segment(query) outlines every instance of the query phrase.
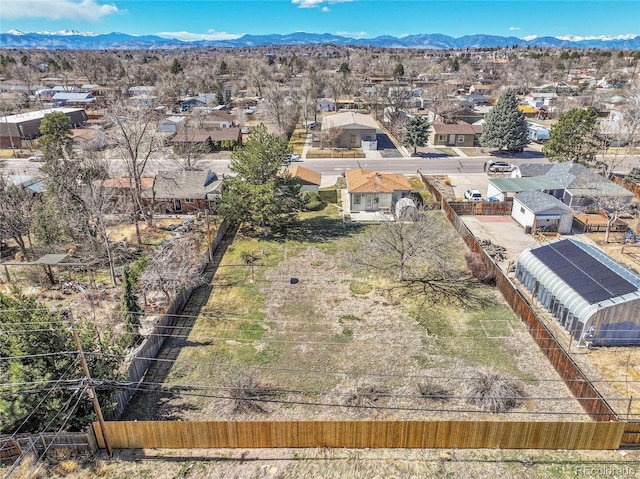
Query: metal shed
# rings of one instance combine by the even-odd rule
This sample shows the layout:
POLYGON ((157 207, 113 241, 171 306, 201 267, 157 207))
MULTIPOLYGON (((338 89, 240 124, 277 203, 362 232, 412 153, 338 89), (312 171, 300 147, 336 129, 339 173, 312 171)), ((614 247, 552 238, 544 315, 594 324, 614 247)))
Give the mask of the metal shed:
POLYGON ((598 248, 573 239, 561 239, 533 246, 522 252, 517 260, 516 277, 522 284, 561 324, 580 345, 610 346, 640 345, 640 276, 621 265, 598 248))

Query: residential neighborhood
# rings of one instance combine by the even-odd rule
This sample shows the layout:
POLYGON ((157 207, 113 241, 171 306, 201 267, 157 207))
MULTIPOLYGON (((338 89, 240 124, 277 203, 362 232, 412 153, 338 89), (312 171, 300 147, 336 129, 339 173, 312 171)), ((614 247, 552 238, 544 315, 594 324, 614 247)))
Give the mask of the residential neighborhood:
MULTIPOLYGON (((640 51, 631 48, 509 47, 438 49, 342 45, 328 42, 263 46, 90 50, 0 48, 0 363, 0 453, 0 469, 6 478, 31 477, 37 463, 53 477, 127 477, 130 459, 120 476, 108 468, 114 454, 172 455, 176 451, 207 451, 187 469, 166 469, 175 477, 245 477, 231 466, 237 451, 374 451, 442 451, 425 462, 449 464, 455 451, 592 451, 640 458, 633 449, 640 443, 640 349, 640 51), (229 451, 229 464, 211 465, 209 451, 229 451)), ((246 477, 313 477, 306 462, 283 452, 283 465, 248 471, 246 477)), ((518 477, 563 477, 546 465, 518 477)), ((446 475, 429 468, 423 477, 477 477, 452 468, 446 475)), ((342 471, 330 477, 366 477, 342 471)), ((379 477, 408 477, 388 471, 379 477)))

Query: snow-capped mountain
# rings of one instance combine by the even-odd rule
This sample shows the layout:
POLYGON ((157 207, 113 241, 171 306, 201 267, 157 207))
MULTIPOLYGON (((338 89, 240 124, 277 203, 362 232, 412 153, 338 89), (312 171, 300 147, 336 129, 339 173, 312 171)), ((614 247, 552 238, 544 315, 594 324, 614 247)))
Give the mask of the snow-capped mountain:
POLYGON ((45 32, 25 33, 14 29, 0 34, 0 48, 67 49, 164 49, 210 47, 244 47, 278 45, 331 44, 345 45, 372 46, 394 48, 455 49, 522 46, 617 49, 640 49, 640 36, 634 34, 615 36, 562 36, 558 37, 530 35, 524 38, 476 34, 456 38, 441 34, 419 34, 397 37, 386 35, 373 38, 354 38, 326 33, 322 34, 299 32, 289 34, 245 35, 236 39, 185 41, 153 35, 135 36, 122 33, 97 34, 72 30, 65 30, 57 32, 45 32))

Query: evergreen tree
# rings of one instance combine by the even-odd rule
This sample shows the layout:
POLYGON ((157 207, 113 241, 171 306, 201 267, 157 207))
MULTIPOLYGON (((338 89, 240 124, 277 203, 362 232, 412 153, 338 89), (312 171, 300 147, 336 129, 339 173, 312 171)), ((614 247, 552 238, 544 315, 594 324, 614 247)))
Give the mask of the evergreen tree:
POLYGON ((276 230, 280 230, 295 221, 302 206, 299 193, 300 189, 299 182, 289 174, 285 168, 289 165, 291 152, 287 139, 268 133, 266 126, 262 124, 254 128, 245 146, 233 151, 230 170, 238 175, 226 178, 222 192, 217 202, 217 212, 235 224, 246 223, 254 229, 266 227, 276 230))
POLYGON ((344 75, 351 73, 349 64, 346 62, 342 62, 338 70, 338 73, 342 73, 344 75))
POLYGON ((55 112, 44 115, 40 127, 40 133, 43 135, 37 140, 43 151, 45 161, 71 154, 73 146, 73 140, 69 118, 65 113, 59 112, 55 112))
MULTIPOLYGON (((0 336, 0 355, 2 362, 0 369, 0 382, 2 389, 0 396, 0 434, 12 434, 19 427, 20 432, 41 432, 46 425, 51 430, 61 427, 66 422, 68 428, 77 430, 95 419, 91 403, 87 395, 82 396, 75 411, 76 394, 83 394, 82 389, 76 388, 84 375, 75 355, 67 352, 76 350, 66 317, 58 311, 52 312, 34 298, 26 296, 16 288, 9 294, 0 293, 0 328, 3 332, 0 336)), ((88 325, 80 325, 77 330, 84 350, 92 377, 104 379, 117 379, 120 350, 109 350, 109 333, 102 333, 103 339, 99 342, 95 329, 88 325)), ((100 393, 99 398, 104 413, 109 412, 114 406, 110 394, 100 393)))
POLYGON ((485 122, 480 139, 480 145, 487 147, 496 147, 500 150, 505 149, 512 153, 519 151, 526 146, 529 142, 527 123, 523 112, 519 109, 515 93, 512 89, 508 89, 502 93, 494 107, 489 111, 485 117, 485 122))
POLYGON ((404 71, 404 67, 402 63, 398 63, 394 68, 393 73, 393 77, 396 78, 403 77, 405 73, 404 71))
POLYGON ((170 71, 173 75, 177 75, 183 71, 183 68, 177 58, 174 58, 170 71))
POLYGON ((125 319, 125 329, 128 334, 125 344, 127 346, 133 345, 138 343, 140 339, 139 330, 141 324, 140 319, 140 314, 142 311, 138 303, 138 298, 135 292, 136 275, 130 268, 124 268, 122 275, 122 286, 121 311, 125 319))
POLYGON ((550 162, 568 162, 579 163, 587 167, 596 166, 596 154, 602 144, 602 140, 599 136, 597 124, 597 111, 593 108, 586 109, 573 109, 562 114, 550 132, 550 137, 543 148, 543 152, 550 162))
POLYGON ((405 130, 402 141, 403 146, 412 147, 414 148, 414 154, 417 154, 417 147, 423 147, 428 143, 428 139, 430 128, 430 126, 426 118, 422 116, 415 116, 408 119, 405 124, 405 130))

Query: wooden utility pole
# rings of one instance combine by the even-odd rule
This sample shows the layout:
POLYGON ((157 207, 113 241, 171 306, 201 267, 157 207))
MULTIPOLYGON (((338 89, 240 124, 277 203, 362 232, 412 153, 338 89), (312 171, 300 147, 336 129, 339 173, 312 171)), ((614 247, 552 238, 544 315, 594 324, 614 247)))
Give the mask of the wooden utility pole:
POLYGON ((100 428, 100 431, 109 457, 111 457, 113 453, 106 431, 105 422, 102 413, 100 405, 94 390, 90 373, 83 349, 76 330, 75 329, 75 322, 71 310, 68 310, 67 314, 70 322, 70 329, 72 333, 80 359, 83 371, 88 384, 88 393, 93 405, 94 410, 97 417, 100 428))

